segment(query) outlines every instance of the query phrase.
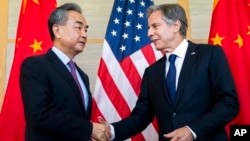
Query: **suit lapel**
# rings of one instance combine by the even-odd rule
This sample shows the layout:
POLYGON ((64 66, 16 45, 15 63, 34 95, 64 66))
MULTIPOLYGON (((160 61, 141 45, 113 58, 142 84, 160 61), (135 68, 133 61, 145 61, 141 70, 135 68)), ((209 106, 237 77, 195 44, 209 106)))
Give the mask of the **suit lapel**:
POLYGON ((92 105, 92 97, 91 93, 89 89, 89 81, 86 75, 77 65, 78 64, 74 64, 76 65, 76 69, 77 69, 84 84, 86 88, 88 96, 88 99, 85 99, 86 102, 87 100, 89 104, 88 105, 87 109, 87 113, 91 113, 92 105))
POLYGON ((188 81, 191 73, 192 67, 193 67, 195 62, 194 61, 196 58, 198 54, 197 47, 197 45, 191 42, 189 42, 188 48, 186 54, 180 74, 178 81, 178 85, 176 93, 176 100, 174 104, 174 108, 175 107, 177 106, 182 94, 183 89, 185 85, 188 81))
MULTIPOLYGON (((66 67, 61 61, 55 54, 51 49, 46 53, 48 54, 46 54, 49 61, 53 65, 51 65, 58 74, 60 74, 63 79, 65 79, 66 83, 68 83, 69 86, 72 87, 72 88, 74 92, 73 94, 75 94, 77 98, 78 102, 80 102, 80 104, 83 105, 83 104, 82 100, 81 95, 77 86, 75 83, 74 79, 71 74, 66 67)), ((82 107, 83 111, 85 111, 83 107, 83 106, 82 107)))
POLYGON ((163 56, 159 61, 159 63, 157 67, 155 68, 159 69, 155 72, 157 72, 157 77, 158 75, 156 82, 157 82, 156 85, 163 85, 159 87, 161 88, 165 88, 162 90, 161 91, 161 92, 163 96, 166 101, 167 105, 168 103, 171 108, 173 106, 171 101, 168 95, 169 95, 167 91, 166 83, 165 79, 166 69, 165 70, 166 66, 166 56, 163 56))

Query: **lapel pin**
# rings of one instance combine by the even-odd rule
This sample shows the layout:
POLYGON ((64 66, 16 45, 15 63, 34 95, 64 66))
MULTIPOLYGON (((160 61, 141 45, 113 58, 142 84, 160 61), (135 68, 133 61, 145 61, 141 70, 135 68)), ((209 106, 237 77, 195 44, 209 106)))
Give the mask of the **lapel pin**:
POLYGON ((195 55, 195 52, 191 52, 191 55, 195 55))

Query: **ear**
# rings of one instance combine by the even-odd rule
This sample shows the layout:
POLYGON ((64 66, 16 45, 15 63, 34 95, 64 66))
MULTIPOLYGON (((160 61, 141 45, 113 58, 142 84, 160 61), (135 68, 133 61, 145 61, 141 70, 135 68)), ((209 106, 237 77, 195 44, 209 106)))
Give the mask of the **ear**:
POLYGON ((55 36, 55 38, 61 38, 62 33, 62 29, 60 25, 56 24, 54 25, 53 25, 52 29, 55 36))
POLYGON ((179 20, 176 20, 174 24, 174 26, 175 32, 179 32, 180 31, 181 23, 179 20))

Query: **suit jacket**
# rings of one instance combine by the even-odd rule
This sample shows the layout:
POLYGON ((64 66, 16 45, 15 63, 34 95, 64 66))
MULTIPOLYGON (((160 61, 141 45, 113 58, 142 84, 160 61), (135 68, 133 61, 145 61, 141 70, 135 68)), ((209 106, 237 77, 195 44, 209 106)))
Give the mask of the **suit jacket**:
POLYGON ((146 69, 143 76, 140 95, 138 99, 135 107, 129 117, 119 122, 113 123, 115 130, 115 134, 116 140, 122 140, 142 131, 152 120, 154 116, 156 117, 158 124, 159 131, 158 132, 160 141, 168 140, 163 137, 163 135, 183 126, 188 126, 197 134, 197 140, 204 141, 228 141, 224 126, 236 116, 239 110, 239 104, 234 83, 226 57, 221 47, 204 44, 195 44, 190 41, 178 80, 178 84, 176 94, 176 98, 174 104, 172 104, 168 95, 165 82, 165 70, 166 58, 165 56, 146 69))
POLYGON ((83 107, 83 101, 82 103, 80 92, 71 74, 61 60, 57 57, 53 51, 49 50, 46 54, 43 55, 30 57, 24 60, 21 66, 20 79, 20 85, 23 102, 24 106, 24 110, 26 122, 26 141, 86 141, 90 140, 91 135, 92 131, 92 124, 90 123, 91 109, 92 108, 91 93, 89 87, 89 80, 87 75, 78 67, 77 68, 87 88, 89 96, 88 103, 87 112, 83 107))

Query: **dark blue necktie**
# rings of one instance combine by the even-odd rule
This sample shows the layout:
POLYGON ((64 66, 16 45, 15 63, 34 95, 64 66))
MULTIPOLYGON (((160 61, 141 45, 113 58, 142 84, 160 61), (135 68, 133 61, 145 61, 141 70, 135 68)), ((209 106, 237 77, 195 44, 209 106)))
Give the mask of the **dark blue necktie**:
POLYGON ((171 100, 172 104, 173 104, 175 99, 176 85, 176 72, 175 63, 176 55, 172 54, 169 57, 169 68, 166 79, 166 84, 169 96, 171 100))

